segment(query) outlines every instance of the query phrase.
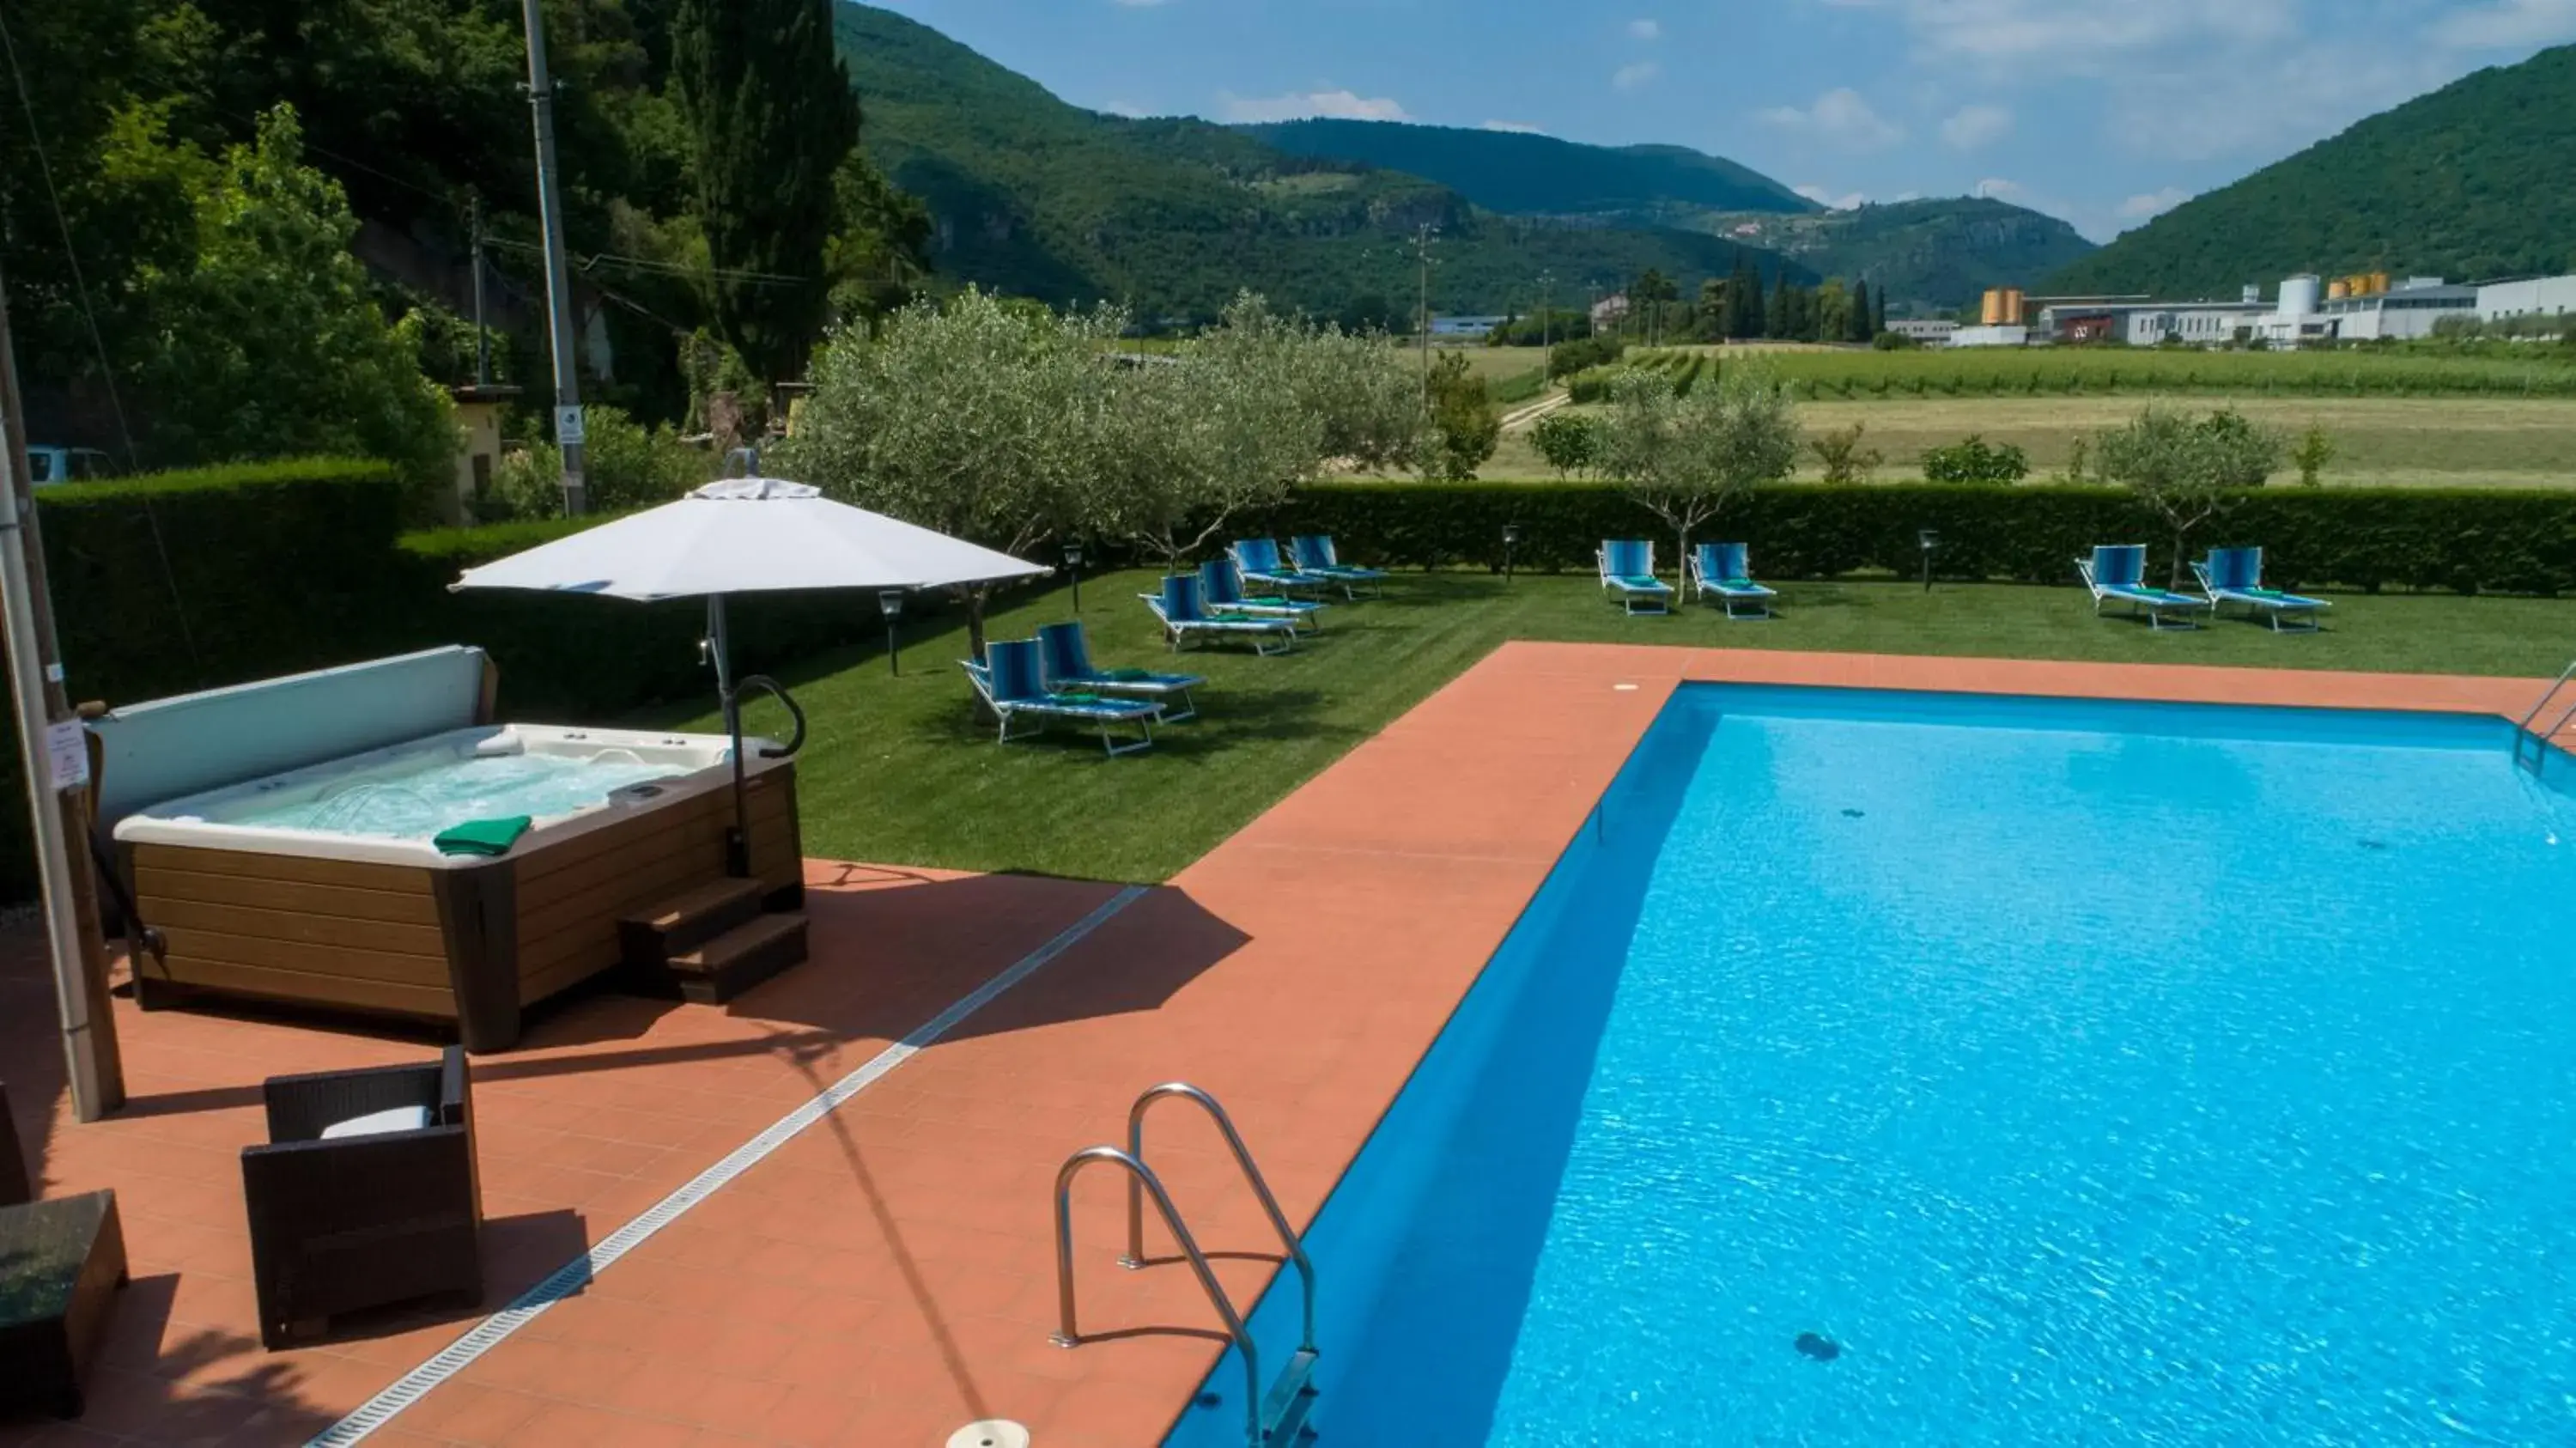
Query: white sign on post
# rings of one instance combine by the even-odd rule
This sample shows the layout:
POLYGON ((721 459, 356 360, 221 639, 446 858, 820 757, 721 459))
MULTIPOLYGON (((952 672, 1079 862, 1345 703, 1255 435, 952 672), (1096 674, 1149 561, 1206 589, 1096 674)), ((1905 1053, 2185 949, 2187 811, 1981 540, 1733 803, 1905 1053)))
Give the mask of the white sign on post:
POLYGON ((586 444, 586 431, 583 407, 578 405, 558 406, 555 411, 556 436, 560 446, 580 446, 586 444))
POLYGON ((59 793, 85 785, 90 777, 85 731, 80 721, 70 720, 47 725, 46 743, 53 789, 59 793))

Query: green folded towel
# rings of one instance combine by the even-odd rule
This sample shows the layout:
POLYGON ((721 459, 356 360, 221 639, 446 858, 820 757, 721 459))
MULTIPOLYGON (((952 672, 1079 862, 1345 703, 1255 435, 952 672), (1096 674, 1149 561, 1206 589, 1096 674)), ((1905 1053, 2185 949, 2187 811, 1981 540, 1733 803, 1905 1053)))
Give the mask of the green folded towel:
POLYGON ((1224 623, 1252 623, 1269 621, 1239 611, 1219 610, 1210 615, 1214 621, 1224 623))
POLYGON ((433 844, 442 854, 457 855, 498 856, 506 853, 531 826, 531 816, 515 816, 467 821, 443 831, 434 837, 433 844))
POLYGON ((1649 576, 1626 576, 1618 580, 1624 587, 1642 591, 1655 591, 1664 587, 1660 580, 1649 576))
POLYGON ((1103 676, 1111 680, 1121 682, 1141 682, 1151 680, 1154 676, 1151 671, 1139 668, 1116 668, 1105 671, 1103 676))
POLYGON ((1071 704, 1096 704, 1102 702, 1100 695, 1084 692, 1070 692, 1054 695, 1056 702, 1071 704))
POLYGON ((2249 596, 2264 599, 2279 599, 2289 596, 2280 590, 2256 587, 2237 590, 2249 596))
POLYGON ((1722 586, 1731 590, 1749 590, 1757 587, 1753 580, 1739 577, 1724 580, 1722 586))
POLYGON ((1248 604, 1276 607, 1288 606, 1292 601, 1282 596, 1263 596, 1250 598, 1243 601, 1248 604))

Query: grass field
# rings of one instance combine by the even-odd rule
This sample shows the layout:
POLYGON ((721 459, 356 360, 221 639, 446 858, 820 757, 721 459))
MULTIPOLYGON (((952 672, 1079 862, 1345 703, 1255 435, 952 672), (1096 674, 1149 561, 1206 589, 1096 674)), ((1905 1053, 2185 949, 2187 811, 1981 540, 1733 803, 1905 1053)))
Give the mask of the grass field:
MULTIPOLYGON (((2317 424, 2335 441, 2339 453, 2324 475, 2329 485, 2576 486, 2576 399, 2465 397, 2286 398, 2239 394, 2159 396, 2121 395, 2068 397, 1974 396, 1800 402, 1798 416, 1810 435, 1859 423, 1866 426, 1865 445, 1886 454, 1878 476, 1889 481, 1918 479, 1923 451, 1979 432, 1991 442, 2018 444, 2029 453, 2036 478, 2065 467, 2075 438, 2125 423, 2150 403, 2199 410, 2227 407, 2295 435, 2317 424)), ((1525 434, 1507 436, 1483 475, 1499 478, 1550 476, 1525 434)))
POLYGON ((1854 349, 1768 359, 1773 371, 1808 397, 1824 400, 1940 395, 2077 395, 2102 392, 2327 396, 2532 396, 2576 398, 2576 351, 2552 344, 2475 354, 2338 351, 2306 352, 2209 352, 2192 349, 1976 349, 1882 352, 1854 349))
MULTIPOLYGON (((1333 608, 1323 637, 1287 656, 1194 650, 1180 660, 1213 681, 1200 695, 1202 719, 1164 730, 1154 751, 1113 760, 1072 732, 998 746, 955 662, 966 651, 962 628, 940 624, 906 640, 898 679, 879 650, 842 650, 783 673, 812 720, 799 768, 805 850, 835 859, 1144 881, 1166 879, 1508 638, 1923 654, 2547 676, 2564 663, 2576 602, 2499 598, 2363 596, 2340 597, 2327 632, 2291 638, 2235 621, 2196 632, 2155 634, 2135 623, 2096 620, 2077 589, 1944 585, 1929 594, 1898 583, 1788 584, 1782 620, 1728 625, 1703 608, 1664 618, 1624 618, 1588 578, 1399 575, 1383 599, 1333 608)), ((1094 655, 1103 666, 1172 664, 1137 593, 1153 578, 1134 573, 1087 580, 1083 590, 1094 655)), ((1071 616, 1069 594, 1058 588, 1023 599, 993 615, 991 637, 1026 637, 1038 623, 1071 616)), ((682 708, 645 716, 650 725, 716 728, 712 713, 682 708)), ((784 731, 773 704, 751 705, 749 727, 784 731)))

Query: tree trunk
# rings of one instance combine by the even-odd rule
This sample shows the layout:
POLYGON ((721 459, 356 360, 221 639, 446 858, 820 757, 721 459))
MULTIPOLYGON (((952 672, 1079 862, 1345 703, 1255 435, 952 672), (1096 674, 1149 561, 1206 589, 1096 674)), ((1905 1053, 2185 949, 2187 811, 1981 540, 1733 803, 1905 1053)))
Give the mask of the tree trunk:
POLYGON ((986 661, 985 615, 988 589, 983 585, 975 585, 964 589, 967 611, 970 656, 979 663, 986 661))
POLYGON ((2182 587, 2185 565, 2188 525, 2177 523, 2174 530, 2173 554, 2170 565, 2168 591, 2179 592, 2182 587))
POLYGON ((1676 527, 1677 537, 1677 549, 1675 559, 1678 581, 1686 586, 1690 574, 1689 540, 1690 528, 1688 524, 1681 524, 1676 527))

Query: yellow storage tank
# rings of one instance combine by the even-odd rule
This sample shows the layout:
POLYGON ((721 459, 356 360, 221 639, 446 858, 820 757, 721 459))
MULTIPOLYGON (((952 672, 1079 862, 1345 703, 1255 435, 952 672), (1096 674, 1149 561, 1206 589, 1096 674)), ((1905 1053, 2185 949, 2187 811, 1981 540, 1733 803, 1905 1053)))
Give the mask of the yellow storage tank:
POLYGON ((2390 275, 2385 272, 2374 272, 2369 275, 2369 294, 2374 295, 2385 294, 2390 288, 2390 275))
POLYGON ((1987 289, 1983 294, 1981 304, 1981 324, 1989 327, 2003 324, 2004 293, 2002 289, 1987 289))
POLYGON ((2329 300, 2343 299, 2350 295, 2349 279, 2338 278, 2328 284, 2327 296, 2329 300))
POLYGON ((2021 288, 2015 287, 2004 289, 2005 325, 2020 325, 2024 323, 2025 294, 2021 288))

